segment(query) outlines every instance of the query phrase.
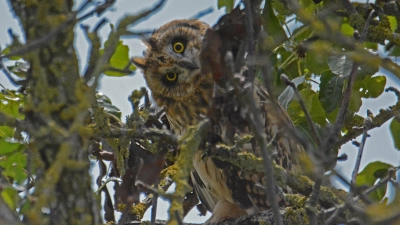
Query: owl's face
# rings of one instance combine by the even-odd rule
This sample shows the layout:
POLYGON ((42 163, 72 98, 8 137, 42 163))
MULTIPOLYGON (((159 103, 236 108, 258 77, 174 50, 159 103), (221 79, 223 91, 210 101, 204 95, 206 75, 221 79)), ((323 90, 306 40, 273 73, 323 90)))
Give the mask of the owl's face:
POLYGON ((200 73, 201 69, 199 57, 204 34, 209 26, 201 21, 195 20, 176 20, 164 25, 155 31, 152 35, 145 43, 148 47, 144 58, 133 58, 133 63, 143 70, 146 81, 152 92, 153 97, 159 104, 163 102, 159 99, 167 99, 175 101, 187 101, 191 96, 195 94, 195 91, 202 82, 206 78, 200 73))

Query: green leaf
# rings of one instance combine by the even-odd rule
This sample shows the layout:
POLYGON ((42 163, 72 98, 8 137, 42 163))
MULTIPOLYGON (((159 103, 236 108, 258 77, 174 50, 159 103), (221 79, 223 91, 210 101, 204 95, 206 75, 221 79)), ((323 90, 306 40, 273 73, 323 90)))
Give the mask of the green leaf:
MULTIPOLYGON (((11 51, 12 44, 8 46, 2 51, 1 51, 0 55, 6 55, 12 52, 11 51)), ((10 56, 12 57, 8 57, 8 59, 13 60, 19 60, 23 58, 19 56, 10 56)))
POLYGON ((389 56, 400 56, 400 47, 396 45, 394 46, 391 48, 390 47, 389 53, 390 51, 389 56))
POLYGON ((4 138, 1 138, 0 141, 0 155, 1 155, 13 152, 20 149, 23 145, 17 142, 12 142, 8 141, 4 138))
POLYGON ((275 15, 272 5, 272 0, 266 0, 264 6, 264 7, 262 15, 263 27, 268 34, 269 35, 273 37, 276 42, 280 43, 283 41, 287 39, 287 38, 286 34, 279 21, 275 15))
POLYGON ((314 32, 312 28, 308 25, 302 25, 294 30, 292 34, 291 38, 294 38, 295 41, 300 42, 301 42, 313 36, 314 32))
POLYGON ((326 42, 320 41, 316 41, 311 44, 311 46, 312 46, 308 52, 306 53, 305 62, 305 66, 309 71, 310 73, 314 73, 315 75, 319 75, 323 72, 329 70, 329 68, 327 62, 327 53, 324 49, 330 48, 326 42))
POLYGON ((351 26, 350 25, 347 19, 345 19, 341 26, 341 31, 343 34, 347 36, 351 36, 351 38, 354 34, 354 28, 351 26))
POLYGON ((397 150, 400 150, 400 122, 398 120, 394 119, 393 119, 390 125, 390 131, 393 139, 394 145, 397 150))
POLYGON ((344 55, 332 55, 328 57, 328 64, 333 73, 341 76, 346 77, 350 75, 353 65, 353 60, 350 58, 344 55))
MULTIPOLYGON (((119 41, 119 42, 114 52, 109 61, 109 66, 120 71, 108 70, 104 72, 105 75, 110 76, 115 76, 119 77, 124 76, 131 74, 131 72, 135 70, 136 68, 131 62, 130 58, 129 57, 129 49, 127 45, 124 45, 122 41, 119 41), (127 70, 126 72, 122 72, 123 70, 127 70)), ((100 49, 100 55, 104 54, 104 49, 100 49)), ((109 42, 105 42, 105 47, 107 47, 109 42)))
POLYGON ((27 62, 21 62, 17 61, 19 62, 15 62, 15 66, 10 67, 9 70, 13 73, 17 75, 18 77, 22 78, 26 78, 26 74, 30 67, 30 64, 27 62))
POLYGON ((359 92, 363 98, 376 98, 380 96, 383 92, 386 84, 386 77, 384 76, 376 76, 372 77, 372 75, 366 75, 363 80, 357 80, 355 81, 353 89, 359 92))
POLYGON ((368 76, 364 79, 365 85, 366 83, 366 88, 368 91, 366 94, 368 95, 364 97, 372 98, 376 98, 380 96, 383 92, 386 84, 386 76, 378 76, 370 77, 372 76, 368 76))
POLYGON ((324 109, 327 113, 330 113, 336 109, 339 105, 341 101, 344 82, 345 78, 343 77, 338 76, 334 74, 330 71, 326 71, 322 73, 321 78, 320 88, 319 99, 324 109))
POLYGON ((17 119, 24 119, 24 114, 19 113, 19 108, 22 106, 23 102, 23 96, 19 93, 14 93, 11 91, 6 91, 2 93, 0 93, 0 112, 1 112, 17 119))
POLYGON ((372 42, 364 42, 363 45, 366 49, 369 49, 377 51, 378 49, 378 43, 372 42))
MULTIPOLYGON (((385 163, 377 161, 369 163, 365 168, 364 168, 362 172, 359 173, 356 180, 356 185, 359 186, 373 186, 376 181, 383 178, 387 175, 388 171, 389 168, 393 167, 392 165, 385 163)), ((382 186, 378 188, 375 191, 370 194, 370 197, 378 201, 382 200, 386 192, 386 186, 382 186)))
POLYGON ((102 93, 96 93, 96 97, 97 101, 98 104, 103 107, 106 112, 117 117, 117 118, 121 119, 121 117, 122 113, 121 113, 120 109, 113 105, 111 101, 107 96, 102 93))
POLYGON ((387 16, 387 17, 389 21, 391 30, 394 32, 396 31, 397 27, 397 20, 395 16, 387 16))
POLYGON ((278 1, 274 0, 272 2, 272 6, 275 12, 276 11, 278 13, 277 18, 283 22, 285 21, 286 17, 293 14, 293 12, 289 9, 288 8, 286 3, 282 1, 278 1))
POLYGON ((218 0, 218 9, 223 8, 221 7, 226 7, 226 13, 227 13, 231 12, 234 6, 234 0, 218 0))
POLYGON ((0 137, 5 138, 10 138, 10 139, 14 136, 14 132, 15 128, 12 128, 8 126, 0 126, 0 137))
MULTIPOLYGON (((325 125, 326 123, 326 116, 321 104, 318 98, 318 93, 309 88, 304 88, 299 92, 302 99, 305 105, 307 110, 311 117, 313 121, 321 125, 325 125)), ((298 101, 294 100, 293 100, 289 107, 288 111, 290 112, 291 116, 293 116, 294 120, 297 120, 296 124, 300 123, 305 120, 305 115, 298 101)))
POLYGON ((12 212, 13 211, 17 208, 17 203, 19 198, 17 190, 14 190, 16 189, 9 187, 5 187, 1 192, 1 196, 4 201, 12 212))
POLYGON ((360 92, 358 90, 354 90, 354 87, 353 90, 351 94, 348 108, 352 113, 358 112, 362 104, 362 101, 360 92))
POLYGON ((311 0, 300 0, 299 3, 300 3, 299 6, 302 10, 302 12, 306 13, 311 16, 312 15, 314 15, 315 11, 316 9, 317 11, 318 5, 322 5, 320 4, 316 4, 311 0))
POLYGON ((27 158, 26 160, 26 155, 20 152, 15 152, 15 153, 8 155, 0 161, 0 166, 1 166, 5 169, 1 171, 3 175, 6 176, 13 178, 17 183, 22 183, 27 177, 27 175, 24 171, 25 166, 26 168, 26 164, 27 158))

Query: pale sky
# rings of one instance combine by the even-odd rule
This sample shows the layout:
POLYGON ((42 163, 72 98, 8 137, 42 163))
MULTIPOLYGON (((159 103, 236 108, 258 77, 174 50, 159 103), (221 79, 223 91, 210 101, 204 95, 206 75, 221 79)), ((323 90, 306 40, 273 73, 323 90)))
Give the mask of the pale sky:
MULTIPOLYGON (((148 19, 131 28, 134 30, 152 30, 172 20, 189 18, 195 15, 199 12, 212 7, 214 11, 200 19, 212 25, 217 22, 218 18, 224 14, 224 10, 217 10, 217 0, 204 0, 200 1, 196 0, 168 0, 164 7, 148 19)), ((132 112, 131 106, 127 99, 132 90, 145 86, 145 82, 140 71, 136 71, 134 75, 123 77, 112 77, 102 76, 99 91, 110 97, 112 101, 123 113, 123 118, 132 112)), ((370 161, 382 161, 396 166, 399 165, 399 153, 394 147, 389 131, 389 123, 385 123, 381 128, 375 129, 368 133, 372 136, 367 139, 366 146, 361 164, 361 171, 370 161)), ((115 24, 125 15, 134 14, 153 6, 158 1, 152 0, 143 1, 141 0, 118 0, 112 9, 105 13, 99 18, 95 16, 83 21, 82 24, 92 26, 103 17, 107 18, 110 23, 115 24)), ((21 37, 21 41, 25 41, 17 20, 11 13, 8 1, 4 0, 0 0, 0 45, 2 49, 9 44, 10 39, 6 31, 10 28, 21 37)), ((376 115, 380 108, 386 108, 397 101, 393 93, 384 93, 377 99, 363 100, 363 105, 358 115, 365 117, 368 108, 376 115)), ((84 66, 87 61, 87 53, 89 50, 89 46, 80 26, 75 26, 76 37, 75 47, 78 54, 80 66, 80 72, 84 71, 84 66)), ((340 153, 346 153, 348 156, 348 161, 337 163, 337 169, 349 178, 353 169, 357 151, 356 147, 348 143, 341 148, 340 153)), ((130 56, 141 56, 145 49, 139 38, 122 38, 123 42, 130 47, 130 56)), ((163 200, 158 206, 157 215, 157 219, 167 219, 168 204, 163 200)), ((208 217, 197 217, 198 212, 194 209, 186 219, 186 222, 202 222, 208 217)), ((0 83, 6 87, 12 89, 14 88, 6 78, 4 74, 0 71, 0 83)), ((108 25, 104 25, 100 32, 103 41, 106 39, 110 30, 108 25)), ((388 81, 387 86, 400 87, 400 82, 393 79, 393 76, 388 76, 388 81)), ((77 0, 77 6, 81 5, 82 0, 77 0)), ((149 218, 149 209, 144 218, 149 218)), ((382 69, 378 74, 386 74, 382 69)), ((334 182, 337 186, 345 188, 336 182, 334 182)), ((360 141, 361 137, 356 140, 360 141)))

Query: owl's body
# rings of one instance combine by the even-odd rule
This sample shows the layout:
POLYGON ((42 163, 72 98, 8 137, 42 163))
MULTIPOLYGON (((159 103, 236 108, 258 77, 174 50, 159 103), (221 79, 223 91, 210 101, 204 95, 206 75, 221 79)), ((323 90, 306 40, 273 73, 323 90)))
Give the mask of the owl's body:
MULTIPOLYGON (((204 35, 209 26, 197 20, 175 20, 154 31, 152 35, 146 44, 148 49, 144 58, 134 58, 133 62, 144 71, 144 75, 147 83, 152 92, 153 98, 159 107, 165 106, 168 120, 173 130, 179 135, 183 135, 188 127, 196 124, 206 116, 213 99, 214 82, 212 74, 201 74, 200 53, 204 35)), ((233 218, 262 209, 268 208, 268 204, 265 200, 265 190, 256 186, 264 182, 263 177, 257 174, 241 178, 241 170, 233 166, 221 167, 210 157, 203 157, 203 151, 199 150, 194 157, 192 179, 197 193, 200 199, 213 214, 209 222, 213 223, 229 218, 233 218)), ((265 120, 260 122, 264 125, 268 141, 279 133, 279 137, 275 145, 277 153, 277 163, 288 169, 296 170, 298 163, 295 155, 303 151, 303 146, 290 137, 288 130, 293 126, 285 111, 280 107, 276 108, 267 92, 258 85, 254 86, 254 97, 263 115, 265 120)), ((223 118, 219 121, 221 140, 224 144, 230 145, 235 134, 241 136, 252 133, 250 126, 244 122, 238 127, 233 128, 225 125, 229 122, 230 118, 223 118)))

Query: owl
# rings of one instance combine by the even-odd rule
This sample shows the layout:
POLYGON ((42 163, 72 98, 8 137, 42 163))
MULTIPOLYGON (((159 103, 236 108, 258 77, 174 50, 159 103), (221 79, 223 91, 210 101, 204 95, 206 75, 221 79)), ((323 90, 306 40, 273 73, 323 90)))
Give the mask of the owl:
MULTIPOLYGON (((133 63, 143 71, 145 80, 152 93, 152 97, 158 106, 166 108, 166 115, 173 131, 178 135, 183 135, 189 126, 195 125, 206 117, 215 96, 216 86, 212 73, 203 73, 200 58, 204 36, 209 26, 198 20, 193 19, 189 20, 175 20, 164 25, 157 29, 146 42, 147 50, 144 57, 133 57, 133 63)), ((268 204, 265 200, 265 190, 255 187, 264 182, 263 177, 257 174, 243 175, 238 167, 223 165, 211 157, 204 157, 204 152, 201 148, 193 157, 193 170, 191 176, 196 193, 208 210, 212 212, 212 217, 208 220, 207 224, 217 223, 227 219, 235 218, 268 208, 268 204)), ((254 97, 263 115, 263 123, 269 142, 275 135, 280 136, 274 143, 277 154, 275 160, 279 165, 291 170, 296 170, 299 164, 296 156, 304 150, 302 144, 291 137, 288 130, 294 126, 282 107, 275 107, 268 94, 257 82, 254 87, 254 97)), ((233 118, 223 117, 218 123, 220 137, 219 141, 225 144, 233 144, 232 140, 235 135, 240 136, 251 134, 252 130, 245 121, 236 121, 238 127, 230 127, 226 125, 233 118)), ((235 110, 244 117, 243 110, 235 106, 231 110, 235 110)))

